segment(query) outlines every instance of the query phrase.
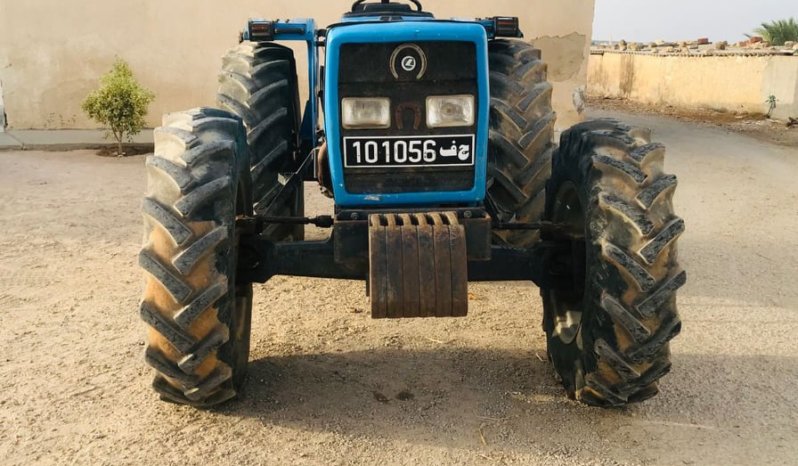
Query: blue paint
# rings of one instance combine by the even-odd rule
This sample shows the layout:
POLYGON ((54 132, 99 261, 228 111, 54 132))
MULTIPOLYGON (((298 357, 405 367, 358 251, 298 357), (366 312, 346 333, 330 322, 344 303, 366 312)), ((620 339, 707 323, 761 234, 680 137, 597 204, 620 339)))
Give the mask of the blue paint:
MULTIPOLYGON (((378 15, 376 16, 354 16, 344 17, 341 19, 341 23, 386 23, 380 20, 383 15, 378 15)), ((401 16, 391 15, 392 22, 427 21, 435 21, 435 17, 421 16, 401 16)))
MULTIPOLYGON (((381 21, 379 16, 346 17, 338 24, 330 26, 326 40, 326 58, 324 99, 326 119, 325 124, 334 194, 336 205, 342 207, 377 207, 426 206, 442 204, 475 205, 483 202, 486 195, 490 97, 487 42, 494 37, 494 21, 490 19, 437 20, 431 17, 406 16, 389 22, 381 21), (414 42, 412 41, 463 41, 472 42, 476 45, 478 84, 478 113, 477 118, 475 183, 471 190, 448 192, 428 192, 393 194, 355 194, 347 192, 344 184, 343 165, 340 142, 341 137, 338 95, 338 64, 341 46, 346 43, 414 42)), ((306 105, 303 120, 301 139, 310 142, 309 147, 318 147, 317 133, 319 113, 319 101, 316 97, 319 91, 319 46, 315 21, 311 19, 293 19, 274 22, 274 41, 306 41, 308 52, 309 100, 306 105)), ((248 32, 244 32, 243 39, 248 40, 248 32)))
MULTIPOLYGON (((469 23, 479 23, 486 31, 488 40, 493 40, 496 36, 496 21, 492 18, 454 18, 447 20, 433 18, 435 17, 412 16, 399 16, 400 19, 395 19, 391 22, 397 21, 406 22, 433 21, 439 23, 446 22, 469 23)), ((342 18, 341 23, 373 23, 384 24, 385 22, 380 20, 381 16, 357 16, 355 17, 346 17, 342 18)))
MULTIPOLYGON (((301 18, 274 22, 274 29, 275 41, 301 41, 307 43, 307 51, 309 86, 309 99, 303 119, 301 138, 310 141, 310 147, 318 147, 317 132, 319 109, 318 99, 313 96, 318 96, 318 69, 319 57, 317 39, 316 20, 301 18)), ((250 40, 248 29, 242 33, 242 40, 250 40)), ((250 22, 257 21, 268 21, 264 19, 251 19, 250 22)))
POLYGON ((325 123, 335 203, 342 207, 380 207, 421 206, 443 204, 455 204, 472 205, 480 203, 485 199, 487 178, 487 158, 490 96, 489 83, 487 39, 486 29, 482 24, 475 22, 439 21, 416 21, 415 17, 413 21, 395 22, 369 22, 333 27, 328 32, 326 45, 325 92, 325 123), (466 41, 475 43, 477 58, 478 92, 478 119, 476 141, 475 187, 467 191, 403 193, 399 194, 355 194, 347 192, 344 181, 341 145, 340 113, 337 90, 340 49, 344 43, 358 43, 413 42, 416 41, 466 41))

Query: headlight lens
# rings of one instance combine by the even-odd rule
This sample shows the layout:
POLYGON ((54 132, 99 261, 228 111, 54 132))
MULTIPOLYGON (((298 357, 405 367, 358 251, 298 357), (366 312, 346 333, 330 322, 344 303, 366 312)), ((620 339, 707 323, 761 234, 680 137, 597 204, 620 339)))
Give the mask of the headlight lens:
POLYGON ((475 99, 473 95, 454 95, 450 96, 431 96, 427 98, 427 126, 431 128, 466 126, 470 126, 474 124, 474 120, 475 114, 474 110, 475 104, 475 99))
POLYGON ((344 98, 342 101, 342 123, 344 128, 351 129, 380 129, 389 128, 391 123, 390 112, 390 99, 386 98, 344 98))

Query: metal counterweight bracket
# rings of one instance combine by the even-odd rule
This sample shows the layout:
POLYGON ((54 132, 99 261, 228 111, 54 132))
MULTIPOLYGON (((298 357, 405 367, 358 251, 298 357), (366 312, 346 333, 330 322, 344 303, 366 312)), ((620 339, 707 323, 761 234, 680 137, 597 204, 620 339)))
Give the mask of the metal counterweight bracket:
POLYGON ((543 236, 562 238, 579 239, 583 237, 583 233, 576 233, 568 229, 567 225, 542 221, 541 222, 523 223, 503 223, 497 222, 492 225, 493 230, 516 231, 531 231, 535 230, 540 231, 543 236))
MULTIPOLYGON (((569 264, 575 261, 573 254, 584 241, 583 235, 548 222, 499 224, 481 208, 447 208, 443 211, 403 209, 377 211, 368 209, 336 211, 335 216, 299 217, 262 215, 240 218, 236 221, 239 250, 237 281, 241 283, 264 283, 276 275, 359 280, 367 281, 372 298, 379 293, 373 286, 398 295, 401 283, 402 300, 416 303, 414 287, 408 286, 408 298, 404 298, 405 278, 441 273, 440 284, 447 275, 452 288, 463 289, 466 281, 531 281, 544 288, 568 286, 574 282, 569 264), (332 229, 331 236, 321 241, 274 242, 261 234, 271 224, 303 224, 332 229), (530 248, 517 248, 493 244, 491 232, 499 229, 540 231, 543 239, 530 248), (448 235, 440 234, 440 251, 448 250, 451 270, 445 275, 438 266, 427 262, 426 271, 421 265, 439 251, 435 234, 436 223, 441 224, 438 229, 448 230, 448 235), (382 265, 402 268, 391 269, 391 278, 378 271, 382 265), (405 256, 418 258, 418 263, 404 260, 405 256), (456 269, 451 265, 455 259, 461 263, 456 269)), ((419 283, 419 306, 413 306, 421 315, 430 314, 438 317, 437 287, 435 291, 435 308, 421 307, 422 294, 429 291, 419 283)), ((388 310, 388 301, 384 300, 385 312, 381 304, 376 316, 400 317, 408 314, 404 310, 395 314, 388 310)), ((440 314, 454 316, 466 313, 467 300, 462 308, 453 306, 440 314)))
MULTIPOLYGON (((243 232, 251 234, 257 234, 262 232, 266 225, 273 224, 313 225, 319 228, 332 228, 335 223, 334 217, 329 215, 324 215, 313 217, 262 216, 257 215, 252 217, 242 218, 237 221, 238 228, 243 232)), ((536 222, 532 223, 494 223, 491 227, 495 230, 515 231, 524 230, 536 230, 546 233, 550 233, 556 236, 562 236, 567 234, 573 237, 578 237, 567 231, 564 225, 556 224, 549 222, 536 222)))
POLYGON ((320 228, 332 228, 334 224, 334 217, 325 215, 313 217, 296 217, 274 216, 261 216, 257 215, 252 217, 238 218, 235 225, 241 234, 256 235, 262 233, 267 225, 276 224, 305 225, 313 225, 320 228))

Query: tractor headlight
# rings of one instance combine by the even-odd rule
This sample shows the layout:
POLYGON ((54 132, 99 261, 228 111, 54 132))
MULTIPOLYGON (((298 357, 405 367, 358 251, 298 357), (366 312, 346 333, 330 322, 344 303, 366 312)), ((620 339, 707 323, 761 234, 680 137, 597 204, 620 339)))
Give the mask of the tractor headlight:
POLYGON ((449 127, 464 126, 470 126, 474 124, 475 110, 475 97, 472 95, 454 95, 450 96, 431 96, 427 98, 427 126, 430 128, 449 127))
POLYGON ((390 112, 390 99, 386 98, 344 98, 342 101, 342 123, 344 128, 351 129, 380 129, 389 128, 391 123, 390 112))

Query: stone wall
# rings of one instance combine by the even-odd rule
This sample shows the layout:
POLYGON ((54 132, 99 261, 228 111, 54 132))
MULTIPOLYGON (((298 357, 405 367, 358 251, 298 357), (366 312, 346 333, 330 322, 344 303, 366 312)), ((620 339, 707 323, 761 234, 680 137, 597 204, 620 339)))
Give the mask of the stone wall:
POLYGON ((643 53, 601 51, 590 55, 588 78, 588 94, 593 97, 608 98, 620 98, 653 105, 669 105, 687 110, 696 109, 708 109, 739 113, 765 114, 769 108, 769 96, 775 96, 777 100, 773 117, 782 120, 798 116, 798 56, 731 54, 709 56, 677 55, 662 56, 643 53))
MULTIPOLYGON (((201 105, 213 105, 221 55, 234 44, 248 17, 284 18, 313 16, 323 25, 335 22, 350 6, 353 0, 243 0, 232 2, 185 0, 70 0, 0 0, 0 76, 6 87, 6 107, 10 126, 14 128, 84 128, 97 126, 80 111, 80 102, 97 83, 98 77, 109 69, 116 56, 128 61, 142 83, 158 95, 150 110, 149 125, 158 125, 161 114, 201 105)), ((585 85, 595 0, 495 0, 489 3, 454 0, 427 0, 424 5, 439 17, 519 16, 526 36, 542 48, 555 86, 554 102, 562 125, 569 125, 580 119, 574 104, 574 93, 585 85)), ((299 67, 306 67, 302 58, 299 67)))

